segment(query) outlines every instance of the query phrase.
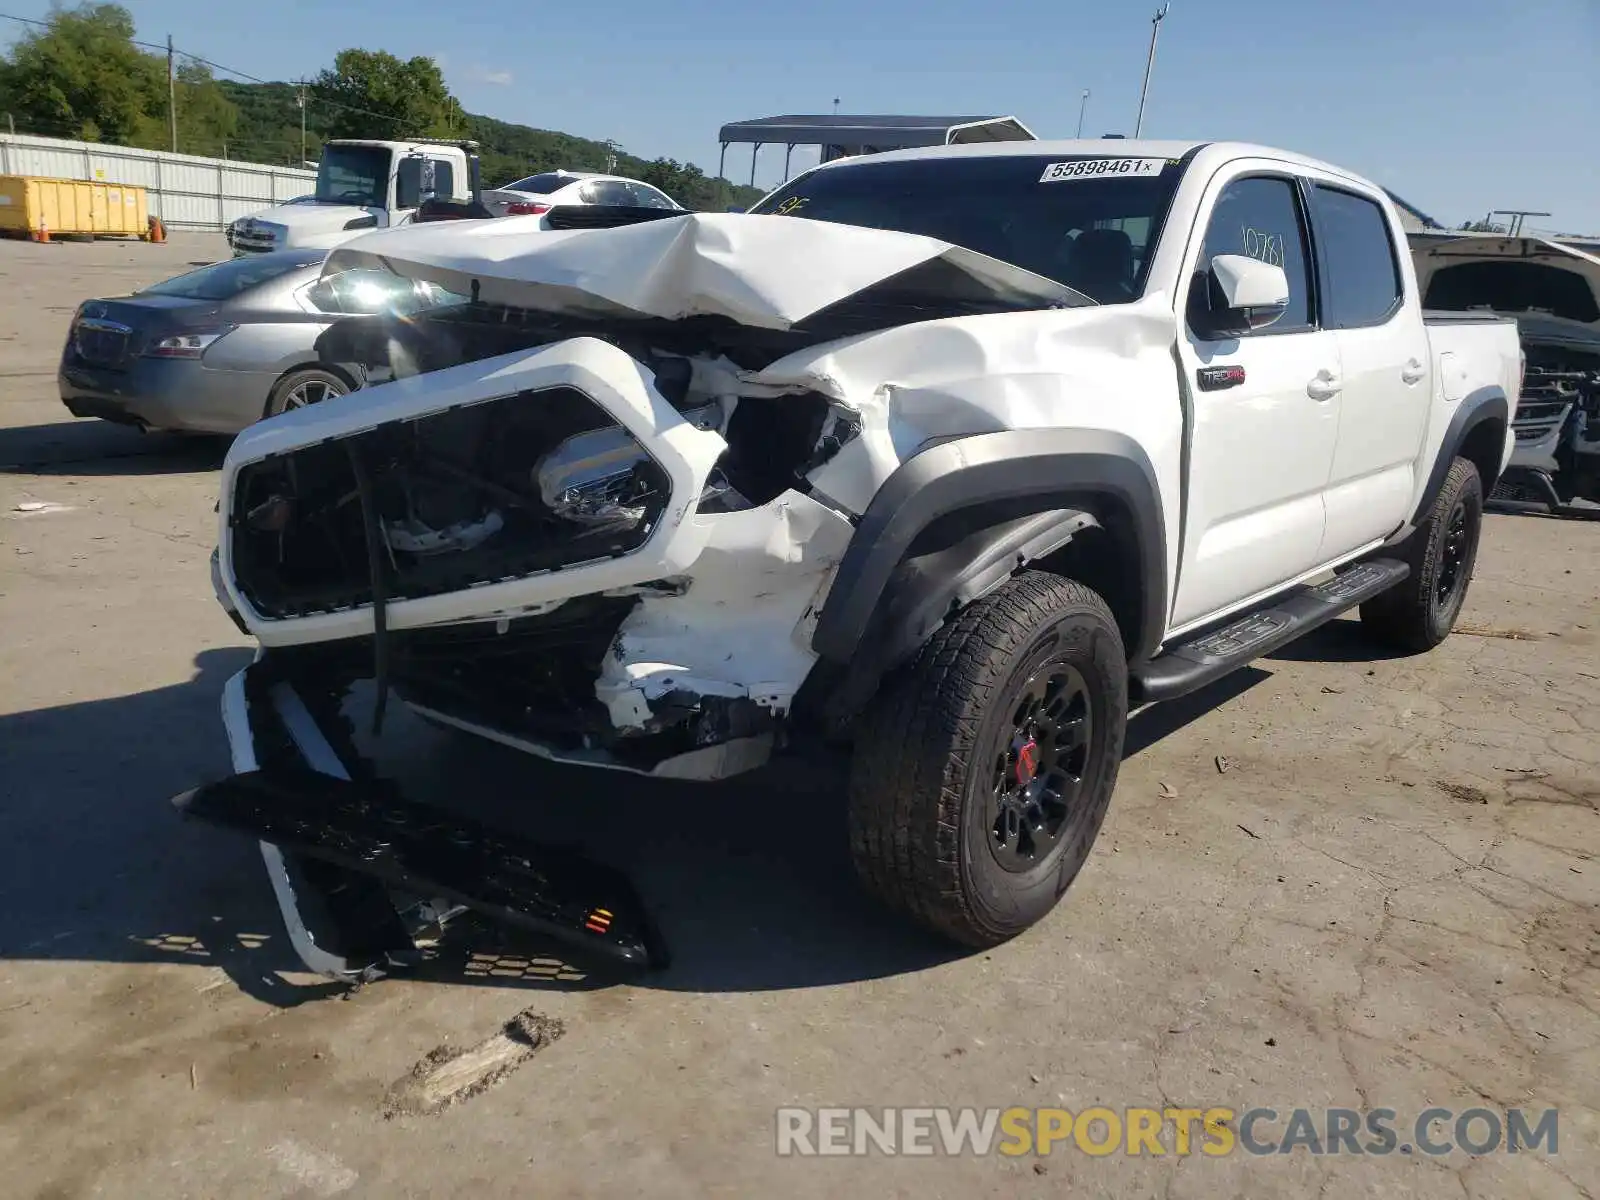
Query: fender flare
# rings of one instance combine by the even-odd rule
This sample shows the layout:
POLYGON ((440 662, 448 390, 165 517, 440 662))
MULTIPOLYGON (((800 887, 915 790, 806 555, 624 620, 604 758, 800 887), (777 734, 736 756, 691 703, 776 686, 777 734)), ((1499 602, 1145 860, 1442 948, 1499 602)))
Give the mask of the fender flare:
POLYGON ((840 666, 862 667, 858 657, 871 637, 869 656, 879 663, 920 644, 955 603, 966 603, 1002 582, 1019 565, 1058 549, 1084 528, 1106 524, 1111 510, 1126 518, 1141 573, 1129 660, 1149 657, 1161 642, 1166 616, 1166 537, 1156 473, 1144 449, 1129 436, 1106 430, 1028 429, 981 434, 937 443, 908 458, 879 489, 860 520, 817 619, 811 646, 821 658, 840 666), (1000 506, 998 517, 928 557, 931 570, 903 567, 919 536, 944 517, 981 506, 1000 506))
POLYGON ((1504 391, 1497 387, 1485 387, 1472 392, 1459 402, 1449 422, 1420 500, 1409 524, 1412 528, 1424 520, 1438 497, 1453 462, 1475 430, 1489 422, 1497 422, 1502 428, 1502 440, 1496 446, 1493 472, 1485 474, 1482 469, 1483 465, 1478 463, 1485 497, 1493 490, 1501 472, 1504 430, 1510 427, 1510 405, 1504 391))

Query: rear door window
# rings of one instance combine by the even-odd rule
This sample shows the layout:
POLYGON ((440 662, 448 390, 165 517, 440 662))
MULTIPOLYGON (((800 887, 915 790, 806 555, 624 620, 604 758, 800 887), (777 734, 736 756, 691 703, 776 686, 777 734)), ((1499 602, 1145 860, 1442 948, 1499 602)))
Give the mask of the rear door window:
POLYGON ((594 204, 612 206, 632 206, 637 203, 632 190, 628 184, 615 181, 595 181, 584 188, 590 195, 587 199, 594 204))
POLYGON ((447 292, 433 284, 420 283, 384 271, 354 269, 323 277, 307 290, 306 297, 315 308, 325 313, 341 315, 374 315, 386 313, 405 315, 427 308, 465 302, 465 298, 447 292))
POLYGON ((1280 177, 1246 177, 1227 184, 1217 201, 1208 224, 1200 269, 1206 269, 1211 259, 1219 255, 1241 255, 1284 268, 1289 284, 1289 305, 1283 316, 1273 324, 1246 336, 1264 336, 1311 329, 1311 283, 1306 235, 1296 183, 1280 177))
POLYGON ((1317 258, 1321 273, 1324 326, 1333 329, 1350 329, 1383 324, 1401 308, 1402 278, 1390 227, 1382 208, 1374 201, 1347 191, 1318 184, 1311 188, 1312 217, 1317 238, 1317 258))

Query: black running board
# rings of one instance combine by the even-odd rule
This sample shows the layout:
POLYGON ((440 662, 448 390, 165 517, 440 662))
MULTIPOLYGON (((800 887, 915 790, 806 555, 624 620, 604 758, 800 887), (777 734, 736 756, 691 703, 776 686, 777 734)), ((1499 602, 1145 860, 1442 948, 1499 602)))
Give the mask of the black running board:
POLYGON ((664 952, 630 883, 620 872, 570 851, 553 849, 404 798, 389 781, 351 782, 312 770, 251 771, 183 793, 172 801, 181 814, 255 837, 301 861, 301 889, 317 894, 335 928, 349 933, 333 952, 345 957, 403 950, 397 943, 398 920, 384 932, 370 915, 353 912, 354 900, 369 901, 356 889, 330 888, 345 872, 420 896, 442 898, 590 954, 630 966, 664 966, 664 952), (323 863, 337 871, 317 871, 323 863))
POLYGON ((1223 626, 1177 643, 1149 662, 1133 668, 1130 680, 1130 703, 1141 704, 1167 701, 1194 691, 1263 656, 1269 654, 1349 610, 1403 582, 1411 572, 1407 563, 1392 559, 1375 559, 1347 568, 1322 584, 1299 586, 1223 626))

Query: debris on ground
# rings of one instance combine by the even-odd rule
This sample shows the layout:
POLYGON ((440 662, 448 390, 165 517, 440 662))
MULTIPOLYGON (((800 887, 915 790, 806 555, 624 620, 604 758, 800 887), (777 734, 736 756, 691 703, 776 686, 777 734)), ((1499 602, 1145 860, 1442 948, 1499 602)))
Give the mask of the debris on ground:
POLYGON ((1480 789, 1472 785, 1435 780, 1435 786, 1447 795, 1466 803, 1482 804, 1486 805, 1490 802, 1487 794, 1480 789))
POLYGON ((1457 624, 1452 631, 1461 635, 1486 638, 1496 638, 1508 640, 1540 640, 1546 635, 1519 629, 1504 629, 1486 626, 1477 626, 1469 624, 1457 624))
POLYGON ((562 1022, 528 1010, 516 1014, 499 1031, 470 1048, 461 1051, 443 1044, 426 1054, 408 1074, 391 1086, 381 1106, 385 1118, 434 1114, 487 1090, 566 1032, 562 1022))
POLYGON ((1163 798, 1172 799, 1178 796, 1177 790, 1168 783, 1160 781, 1159 786, 1160 793, 1163 798))
POLYGON ((1214 760, 1216 768, 1219 773, 1225 773, 1230 769, 1233 764, 1231 760, 1225 756, 1217 755, 1214 760))
POLYGON ((1260 840, 1260 835, 1242 824, 1237 825, 1237 827, 1251 838, 1256 840, 1260 840))
POLYGON ((30 501, 19 503, 13 506, 13 512, 24 515, 39 515, 75 511, 74 507, 51 502, 30 501))

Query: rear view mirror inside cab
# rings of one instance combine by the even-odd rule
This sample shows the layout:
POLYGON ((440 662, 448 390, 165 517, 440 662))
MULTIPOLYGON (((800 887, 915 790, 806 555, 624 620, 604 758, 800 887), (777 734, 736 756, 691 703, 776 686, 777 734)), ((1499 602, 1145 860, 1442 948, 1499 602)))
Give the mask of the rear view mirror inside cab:
POLYGON ((1282 267, 1242 255, 1222 254, 1211 258, 1208 270, 1195 274, 1189 300, 1189 323, 1196 334, 1208 340, 1238 337, 1265 328, 1280 319, 1288 308, 1290 297, 1287 274, 1282 267))

